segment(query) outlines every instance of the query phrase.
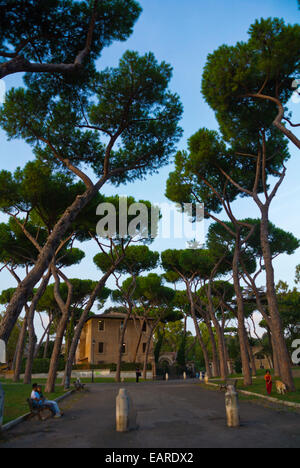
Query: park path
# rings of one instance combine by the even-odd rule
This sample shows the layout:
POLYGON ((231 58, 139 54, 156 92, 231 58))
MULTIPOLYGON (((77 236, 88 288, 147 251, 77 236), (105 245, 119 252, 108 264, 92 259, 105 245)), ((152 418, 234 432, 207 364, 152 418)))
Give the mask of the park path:
POLYGON ((240 408, 242 427, 237 429, 227 429, 225 416, 224 393, 205 389, 193 381, 168 382, 131 384, 98 384, 90 385, 90 392, 80 396, 78 394, 63 402, 62 406, 66 413, 63 419, 42 422, 33 420, 21 424, 6 434, 7 440, 0 444, 0 448, 145 448, 200 448, 227 447, 300 448, 300 414, 289 410, 265 407, 254 402, 240 401, 240 408), (115 399, 120 387, 126 387, 138 413, 138 430, 127 433, 116 433, 115 428, 115 399))

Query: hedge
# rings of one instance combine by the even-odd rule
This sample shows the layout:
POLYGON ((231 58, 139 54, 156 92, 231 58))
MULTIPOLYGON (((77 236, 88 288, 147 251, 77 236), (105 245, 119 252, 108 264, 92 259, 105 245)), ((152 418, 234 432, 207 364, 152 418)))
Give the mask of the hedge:
MULTIPOLYGON (((38 358, 33 361, 32 373, 35 374, 43 373, 47 373, 49 372, 50 364, 50 359, 48 358, 38 358)), ((65 362, 64 358, 61 357, 59 360, 58 367, 58 371, 63 371, 65 368, 65 362)), ((25 372, 26 364, 26 359, 24 359, 22 363, 21 372, 23 373, 25 372)))

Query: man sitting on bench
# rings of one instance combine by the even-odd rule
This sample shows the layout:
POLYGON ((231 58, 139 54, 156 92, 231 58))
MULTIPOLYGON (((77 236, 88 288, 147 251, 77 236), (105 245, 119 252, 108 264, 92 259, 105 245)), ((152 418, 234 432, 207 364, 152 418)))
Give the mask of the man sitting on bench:
POLYGON ((42 394, 42 392, 41 387, 37 384, 33 384, 32 388, 31 397, 32 403, 33 401, 33 406, 44 408, 49 408, 54 415, 55 418, 59 418, 63 415, 62 414, 56 402, 46 400, 42 394))

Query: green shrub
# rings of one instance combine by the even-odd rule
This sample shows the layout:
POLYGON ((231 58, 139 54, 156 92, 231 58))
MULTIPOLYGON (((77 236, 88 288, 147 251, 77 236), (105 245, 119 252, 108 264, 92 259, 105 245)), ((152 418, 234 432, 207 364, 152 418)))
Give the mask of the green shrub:
MULTIPOLYGON (((48 358, 38 358, 33 361, 32 374, 48 373, 49 371, 50 363, 50 359, 48 358)), ((65 367, 65 362, 63 357, 60 357, 59 360, 58 367, 58 371, 63 371, 65 367)), ((24 359, 22 363, 22 364, 21 372, 24 373, 25 372, 26 364, 26 359, 24 359)))

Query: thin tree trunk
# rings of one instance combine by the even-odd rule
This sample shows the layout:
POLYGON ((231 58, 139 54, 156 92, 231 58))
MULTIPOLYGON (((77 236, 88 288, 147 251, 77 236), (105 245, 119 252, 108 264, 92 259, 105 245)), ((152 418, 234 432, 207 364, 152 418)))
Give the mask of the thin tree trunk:
POLYGON ((242 364, 243 369, 244 381, 245 386, 252 385, 252 381, 247 344, 248 339, 245 326, 245 322, 244 305, 242 291, 240 284, 239 266, 240 250, 240 229, 241 228, 237 227, 235 247, 233 262, 232 269, 233 267, 233 276, 234 286, 236 297, 237 306, 238 326, 238 331, 240 347, 242 364))
POLYGON ((37 358, 38 355, 42 344, 45 338, 49 333, 50 327, 51 327, 51 323, 49 323, 44 332, 43 335, 40 340, 34 354, 34 358, 37 358))
POLYGON ((130 319, 131 313, 131 307, 123 323, 123 326, 122 331, 120 335, 119 341, 118 354, 117 364, 115 380, 116 382, 120 382, 121 380, 121 366, 122 362, 123 346, 125 338, 126 329, 127 329, 128 320, 130 319))
POLYGON ((274 349, 277 350, 278 364, 280 371, 280 375, 283 381, 289 390, 290 391, 296 391, 291 367, 289 354, 285 340, 281 318, 279 313, 275 287, 274 272, 269 242, 269 238, 268 225, 269 227, 268 211, 269 207, 267 205, 261 208, 261 212, 262 216, 261 221, 261 229, 260 236, 266 274, 266 281, 267 289, 266 291, 269 311, 271 318, 270 326, 274 344, 274 349))
POLYGON ((13 382, 17 383, 18 382, 20 381, 20 377, 25 344, 27 329, 27 323, 29 312, 29 308, 27 304, 25 304, 25 308, 26 312, 22 326, 18 342, 14 370, 13 382))
POLYGON ((203 310, 201 306, 195 304, 196 308, 203 318, 205 323, 208 330, 209 336, 211 343, 212 348, 213 366, 213 372, 212 370, 213 377, 219 377, 220 375, 220 362, 219 362, 217 346, 215 337, 211 323, 210 314, 203 310))
POLYGON ((155 330, 160 321, 160 319, 159 317, 151 328, 150 323, 147 328, 150 330, 148 336, 147 342, 146 343, 146 347, 144 359, 143 371, 142 376, 145 381, 147 378, 147 369, 149 353, 150 353, 151 340, 153 336, 155 330))
POLYGON ((54 296, 57 303, 61 311, 62 315, 58 325, 54 346, 50 362, 48 377, 45 389, 45 393, 53 393, 55 390, 55 384, 56 380, 59 361, 64 336, 67 326, 69 318, 69 312, 73 294, 73 287, 69 280, 60 272, 59 274, 62 276, 67 285, 68 289, 68 295, 66 303, 64 303, 60 295, 60 291, 59 289, 60 283, 56 268, 56 266, 52 267, 52 272, 55 280, 54 287, 54 296))
POLYGON ((47 274, 43 279, 38 289, 33 298, 29 309, 28 318, 28 326, 29 342, 28 357, 27 357, 25 373, 24 378, 24 384, 31 384, 32 372, 33 360, 35 348, 37 340, 34 328, 34 318, 35 312, 38 302, 44 293, 46 289, 50 279, 51 275, 50 269, 47 274))
POLYGON ((252 349, 248 336, 247 339, 247 346, 248 352, 250 359, 252 372, 252 376, 256 376, 257 374, 257 372, 255 360, 252 349))
MULTIPOLYGON (((45 359, 47 358, 48 350, 50 339, 50 335, 51 325, 48 330, 46 340, 44 348, 43 357, 45 359)), ((52 312, 51 311, 51 315, 49 317, 50 322, 52 326, 52 324, 54 320, 52 312)))
POLYGON ((136 363, 136 359, 137 359, 138 352, 141 342, 143 334, 142 328, 141 331, 140 331, 137 343, 133 357, 132 362, 135 363, 136 363))
POLYGON ((57 375, 57 371, 59 362, 59 357, 60 357, 63 340, 69 317, 67 310, 62 316, 59 322, 57 330, 56 337, 50 363, 49 371, 46 385, 45 390, 46 393, 53 393, 55 389, 55 384, 57 375))
POLYGON ((212 348, 213 364, 214 369, 213 376, 215 377, 219 377, 220 375, 220 365, 218 357, 217 347, 215 338, 211 324, 210 320, 206 318, 205 323, 207 327, 211 343, 212 348))
MULTIPOLYGON (((136 363, 136 361, 139 349, 143 334, 143 326, 146 321, 144 318, 142 322, 140 319, 140 329, 139 331, 137 330, 138 337, 137 345, 136 346, 132 361, 134 363, 136 363)), ((136 328, 137 329, 137 326, 136 328)))
POLYGON ((72 367, 76 356, 76 352, 82 331, 86 322, 89 313, 94 304, 97 297, 105 286, 108 279, 114 271, 118 265, 124 257, 123 254, 108 271, 101 279, 96 286, 90 297, 89 301, 88 301, 76 327, 74 331, 74 334, 70 348, 68 358, 66 364, 64 375, 64 384, 65 388, 69 388, 72 372, 72 367))
POLYGON ((186 284, 188 296, 191 308, 191 314, 193 321, 197 338, 198 338, 199 343, 203 353, 205 363, 206 371, 208 378, 211 378, 212 376, 209 357, 208 352, 201 334, 199 326, 197 320, 195 309, 195 305, 191 289, 189 284, 186 280, 186 284))
POLYGON ((215 312, 214 306, 212 301, 211 286, 211 281, 210 281, 206 290, 207 297, 208 301, 208 307, 210 314, 210 316, 215 328, 217 336, 217 345, 219 354, 220 370, 221 379, 225 380, 228 375, 228 367, 227 365, 225 352, 224 335, 222 329, 216 317, 215 312))

